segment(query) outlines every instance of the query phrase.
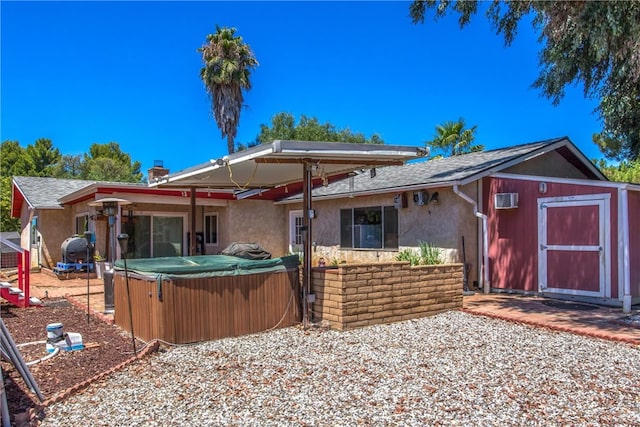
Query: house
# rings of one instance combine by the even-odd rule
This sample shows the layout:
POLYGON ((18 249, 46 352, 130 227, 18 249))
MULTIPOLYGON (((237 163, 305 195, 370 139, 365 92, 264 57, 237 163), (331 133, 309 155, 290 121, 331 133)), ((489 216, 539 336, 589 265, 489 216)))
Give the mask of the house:
MULTIPOLYGON (((121 233, 130 234, 128 257, 135 258, 187 255, 189 244, 190 194, 188 189, 163 189, 151 188, 146 184, 140 184, 33 177, 13 177, 12 215, 21 217, 21 247, 31 249, 31 268, 42 267, 52 269, 62 260, 61 247, 66 238, 76 235, 83 235, 86 230, 94 231, 96 238, 96 251, 100 256, 109 259, 122 257, 114 236, 121 233), (89 206, 93 203, 107 198, 115 198, 129 202, 118 207, 117 212, 110 218, 101 206, 89 206)), ((257 235, 263 244, 271 248, 277 255, 284 254, 284 236, 273 235, 271 227, 284 227, 285 223, 277 211, 281 209, 269 201, 244 201, 242 209, 233 198, 233 192, 224 190, 204 190, 196 191, 197 210, 194 214, 199 242, 197 246, 199 253, 216 254, 232 241, 253 241, 257 235), (255 211, 261 211, 265 222, 249 223, 247 215, 255 211)))
MULTIPOLYGON (((118 232, 131 235, 128 257, 147 257, 189 254, 191 231, 202 237, 201 253, 214 254, 234 241, 257 241, 276 256, 303 250, 306 263, 316 265, 322 257, 326 263, 391 261, 403 248, 416 248, 422 240, 440 247, 449 262, 464 262, 469 285, 491 291, 539 294, 623 306, 640 303, 640 186, 610 182, 567 137, 442 159, 401 163, 420 154, 402 147, 277 141, 171 174, 165 168, 149 172, 149 185, 18 177, 13 180, 13 215, 22 217, 22 247, 32 247, 32 266, 52 267, 60 257, 59 249, 64 239, 87 228, 96 232, 96 249, 106 255, 118 232), (125 200, 112 218, 93 203, 107 198, 125 200), (306 187, 307 198, 299 193, 306 187)), ((116 245, 114 258, 121 256, 116 245)))
MULTIPOLYGON (((120 248, 115 243, 115 236, 121 233, 129 234, 128 258, 188 255, 191 251, 191 230, 196 236, 193 254, 216 254, 233 242, 259 242, 275 256, 288 254, 287 234, 273 230, 286 230, 285 207, 273 204, 274 194, 302 189, 302 169, 297 157, 314 155, 326 159, 351 155, 358 166, 365 164, 401 164, 404 160, 424 154, 424 150, 411 147, 322 143, 303 143, 287 141, 277 141, 181 171, 176 175, 192 177, 204 169, 205 179, 196 177, 197 181, 165 186, 158 186, 163 177, 171 177, 161 163, 148 170, 149 184, 94 181, 33 177, 14 177, 12 183, 12 216, 21 218, 21 247, 31 249, 31 267, 53 268, 62 258, 61 247, 66 238, 89 231, 95 232, 97 253, 111 260, 120 258, 120 248), (272 186, 275 181, 277 185, 271 197, 263 196, 258 186, 272 186), (205 178, 217 172, 223 180, 210 186, 205 178), (108 212, 102 201, 117 200, 115 212, 108 212)), ((340 176, 352 168, 349 162, 342 161, 322 167, 327 180, 340 176)))
MULTIPOLYGON (((469 282, 485 290, 537 294, 629 307, 640 302, 640 186, 610 182, 576 147, 567 137, 544 141, 394 167, 363 171, 343 180, 313 190, 314 212, 313 256, 316 261, 323 258, 327 265, 348 262, 390 261, 404 248, 415 248, 420 241, 430 242, 441 248, 449 262, 466 262, 469 282)), ((275 203, 287 206, 292 250, 301 243, 300 195, 291 195, 275 203)))

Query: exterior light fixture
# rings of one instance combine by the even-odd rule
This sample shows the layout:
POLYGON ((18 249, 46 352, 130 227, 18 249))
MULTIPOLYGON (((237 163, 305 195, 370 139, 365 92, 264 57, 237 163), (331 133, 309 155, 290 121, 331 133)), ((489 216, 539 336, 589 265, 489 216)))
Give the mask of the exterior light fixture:
POLYGON ((431 196, 429 202, 434 204, 438 204, 439 202, 439 194, 436 190, 431 196))
POLYGON ((118 213, 118 207, 131 204, 132 202, 124 199, 116 198, 105 198, 97 200, 88 203, 88 206, 97 207, 101 207, 104 215, 108 216, 109 237, 108 260, 112 263, 115 259, 115 229, 114 227, 118 213))

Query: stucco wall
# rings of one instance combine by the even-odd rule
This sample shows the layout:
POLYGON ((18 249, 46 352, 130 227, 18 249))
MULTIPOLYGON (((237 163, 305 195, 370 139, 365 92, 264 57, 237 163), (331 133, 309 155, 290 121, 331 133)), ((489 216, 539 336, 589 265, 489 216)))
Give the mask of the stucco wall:
POLYGON ((241 201, 230 201, 228 209, 219 219, 222 244, 222 249, 232 242, 252 242, 260 244, 275 257, 286 255, 288 248, 287 242, 288 230, 288 219, 283 205, 274 205, 272 201, 252 200, 243 200, 241 201))
MULTIPOLYGON (((438 203, 431 203, 420 206, 413 202, 413 192, 407 192, 408 206, 399 210, 398 217, 399 249, 384 250, 340 248, 340 209, 375 206, 392 206, 394 193, 362 197, 314 201, 313 205, 317 218, 313 220, 312 231, 314 244, 312 265, 317 265, 320 257, 324 258, 327 265, 346 263, 377 262, 393 262, 399 251, 405 248, 418 248, 420 241, 429 242, 442 249, 446 262, 462 262, 462 236, 465 237, 466 262, 470 265, 470 283, 478 279, 478 231, 479 221, 473 214, 473 206, 455 194, 451 188, 426 189, 430 195, 438 191, 438 203)), ((460 189, 476 200, 476 183, 460 189)), ((301 210, 300 205, 287 205, 287 210, 301 210)), ((284 235, 289 236, 288 225, 284 235)))
MULTIPOLYGON (((38 218, 38 228, 42 236, 41 243, 41 257, 40 262, 44 267, 51 268, 55 267, 56 263, 62 261, 61 246, 64 241, 74 233, 73 226, 73 219, 70 219, 71 209, 67 207, 66 208, 57 210, 48 210, 36 211, 38 218)), ((32 256, 32 268, 33 266, 34 256, 32 256)), ((31 251, 37 252, 35 249, 31 251)))

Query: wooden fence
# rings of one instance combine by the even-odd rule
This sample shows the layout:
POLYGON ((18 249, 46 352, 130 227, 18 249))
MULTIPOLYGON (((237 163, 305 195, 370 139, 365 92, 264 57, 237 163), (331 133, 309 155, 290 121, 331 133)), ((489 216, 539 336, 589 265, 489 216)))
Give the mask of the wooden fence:
MULTIPOLYGON (((276 327, 288 327, 300 322, 299 275, 297 270, 282 272, 163 281, 159 287, 157 280, 152 280, 129 277, 129 289, 132 311, 134 334, 143 340, 160 339, 167 342, 179 344, 204 341, 259 332, 276 327)), ((118 272, 114 277, 115 324, 130 332, 129 310, 124 272, 118 272)))

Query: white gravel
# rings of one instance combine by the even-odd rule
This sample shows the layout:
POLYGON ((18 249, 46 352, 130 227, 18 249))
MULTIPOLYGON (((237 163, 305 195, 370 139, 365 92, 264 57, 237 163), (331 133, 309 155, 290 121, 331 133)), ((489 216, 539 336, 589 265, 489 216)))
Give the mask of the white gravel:
POLYGON ((173 348, 147 358, 63 401, 47 408, 42 426, 187 426, 222 425, 299 426, 462 425, 466 426, 511 425, 543 426, 556 425, 640 425, 640 348, 622 344, 530 327, 454 311, 423 319, 344 332, 290 328, 260 334, 173 348))

